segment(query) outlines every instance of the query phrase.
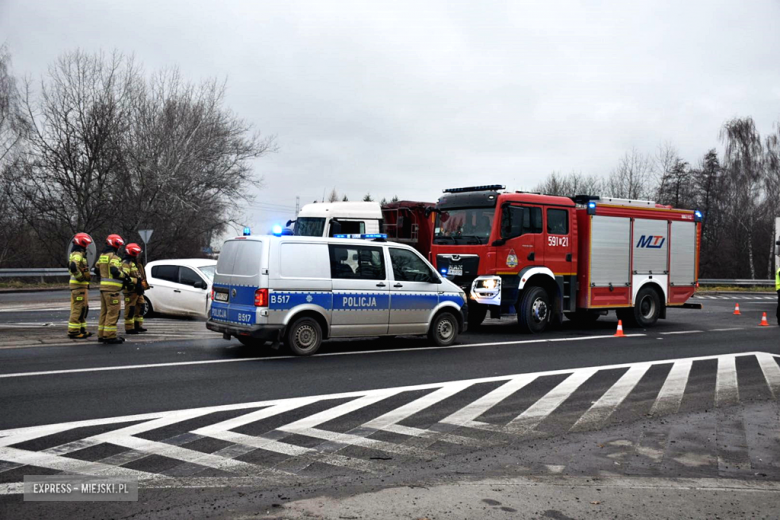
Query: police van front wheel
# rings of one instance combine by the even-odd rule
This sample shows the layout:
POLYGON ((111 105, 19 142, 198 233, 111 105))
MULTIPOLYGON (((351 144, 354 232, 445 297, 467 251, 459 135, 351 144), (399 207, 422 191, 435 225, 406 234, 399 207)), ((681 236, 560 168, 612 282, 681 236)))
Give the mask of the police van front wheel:
POLYGON ((458 334, 459 326, 457 318, 451 313, 446 311, 437 315, 433 321, 429 330, 428 336, 430 340, 438 346, 448 346, 453 344, 458 334))
POLYGON ((292 352, 296 355, 307 356, 316 353, 322 342, 322 331, 320 325, 315 319, 307 317, 297 319, 288 329, 287 334, 287 345, 292 352))

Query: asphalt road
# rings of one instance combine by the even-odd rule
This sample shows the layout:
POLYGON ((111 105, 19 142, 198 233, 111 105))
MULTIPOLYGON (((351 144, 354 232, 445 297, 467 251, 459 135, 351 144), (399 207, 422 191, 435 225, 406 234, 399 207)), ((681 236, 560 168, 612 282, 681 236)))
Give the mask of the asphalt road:
MULTIPOLYGON (((654 450, 673 455, 662 460, 703 460, 702 464, 667 464, 651 458, 620 466, 622 475, 643 475, 642 468, 652 467, 651 475, 780 479, 780 446, 777 409, 771 384, 780 351, 780 330, 774 321, 775 297, 755 295, 698 299, 705 310, 669 310, 669 318, 648 329, 627 329, 628 338, 613 338, 617 322, 612 314, 585 328, 566 321, 562 328, 537 336, 520 335, 511 320, 487 321, 484 326, 461 336, 456 346, 432 348, 425 339, 409 337, 326 342, 319 355, 301 359, 267 349, 251 349, 207 331, 201 321, 158 318, 146 320, 150 332, 118 346, 104 346, 88 340, 77 344, 65 338, 66 293, 0 295, 0 483, 14 484, 30 467, 47 474, 64 462, 22 458, 13 450, 4 454, 2 445, 38 452, 78 441, 76 446, 56 448, 80 460, 97 461, 170 478, 202 476, 223 481, 209 481, 208 499, 244 512, 272 506, 269 495, 254 496, 260 503, 237 497, 236 472, 253 488, 285 488, 286 498, 314 493, 340 496, 328 479, 341 479, 341 490, 377 489, 393 483, 451 478, 460 473, 498 477, 516 476, 520 466, 534 474, 609 474, 624 457, 643 457, 654 450), (277 481, 257 480, 253 470, 236 461, 282 472, 277 481), (596 449, 592 455, 572 457, 571 450, 589 453, 606 432, 619 443, 596 449), (262 438, 270 444, 233 454, 248 441, 235 433, 262 438), (454 428, 448 417, 467 417, 473 408, 485 415, 454 428), (665 391, 673 397, 677 373, 685 374, 677 401, 664 399, 665 391), (519 452, 515 437, 534 440, 535 450, 519 452), (739 406, 740 425, 728 423, 725 411, 739 406), (387 482, 367 479, 378 463, 387 482), (403 417, 388 427, 373 429, 385 417, 403 417), (209 460, 193 459, 193 451, 220 455, 209 460), (120 435, 114 430, 136 424, 137 432, 120 435), (762 311, 770 317, 771 327, 759 327, 762 311), (768 441, 761 441, 764 426, 776 434, 768 441), (25 442, 19 434, 47 431, 25 442), (742 316, 733 316, 734 303, 740 302, 742 316), (708 437, 725 440, 726 452, 708 437), (515 465, 496 464, 496 459, 519 461, 515 465), (172 452, 174 444, 192 449, 172 452), (183 415, 175 411, 200 409, 183 415)), ((163 496, 176 514, 201 516, 206 510, 191 510, 192 492, 175 486, 142 490, 153 504, 163 496)), ((22 507, 0 488, 0 505, 16 515, 45 509, 22 507)), ((151 505, 137 513, 160 517, 162 510, 151 505)), ((92 512, 88 509, 71 509, 70 514, 92 512)), ((216 516, 235 516, 217 508, 216 516)), ((777 504, 771 490, 768 504, 777 504)))

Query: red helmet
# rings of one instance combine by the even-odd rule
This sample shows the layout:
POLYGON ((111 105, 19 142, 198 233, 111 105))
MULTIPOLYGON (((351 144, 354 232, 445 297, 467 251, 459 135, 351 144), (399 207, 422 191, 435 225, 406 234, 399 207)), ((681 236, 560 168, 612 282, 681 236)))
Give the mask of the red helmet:
POLYGON ((124 245, 124 240, 117 234, 110 234, 106 240, 107 245, 117 249, 124 245))
POLYGON ((82 233, 77 233, 73 239, 73 243, 78 246, 86 248, 90 244, 93 242, 92 238, 86 233, 80 232, 82 233))
POLYGON ((138 244, 134 243, 131 243, 126 246, 125 247, 125 251, 127 255, 133 257, 137 257, 142 251, 142 249, 138 244))

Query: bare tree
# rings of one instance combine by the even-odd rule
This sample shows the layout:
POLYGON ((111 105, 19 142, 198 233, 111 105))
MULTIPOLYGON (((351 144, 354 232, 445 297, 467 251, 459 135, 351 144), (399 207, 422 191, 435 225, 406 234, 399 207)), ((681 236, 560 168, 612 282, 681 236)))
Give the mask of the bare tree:
POLYGON ((601 194, 603 181, 598 176, 584 176, 582 173, 574 172, 564 176, 557 172, 552 172, 544 181, 535 187, 533 191, 550 195, 563 196, 586 195, 597 195, 601 194))
POLYGON ((339 196, 335 188, 334 186, 328 198, 328 202, 336 202, 339 200, 339 196))
POLYGON ((754 238, 756 225, 760 219, 764 197, 762 182, 764 178, 764 159, 762 142, 751 117, 730 119, 723 126, 720 136, 725 145, 724 165, 729 176, 733 206, 731 216, 738 228, 741 236, 744 236, 744 244, 748 257, 749 273, 752 279, 756 277, 756 270, 754 252, 754 238))
POLYGON ((631 199, 647 199, 651 197, 652 160, 633 148, 621 158, 617 167, 611 174, 604 185, 608 196, 631 199))

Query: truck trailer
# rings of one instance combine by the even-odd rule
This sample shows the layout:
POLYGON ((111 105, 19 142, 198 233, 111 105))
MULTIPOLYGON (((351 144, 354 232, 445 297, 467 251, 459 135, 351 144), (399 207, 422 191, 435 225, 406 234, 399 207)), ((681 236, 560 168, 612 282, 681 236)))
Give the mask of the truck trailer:
POLYGON ((411 246, 426 257, 430 259, 429 253, 432 240, 433 220, 430 210, 435 207, 435 203, 412 201, 397 201, 382 205, 382 211, 384 222, 384 230, 389 240, 406 244, 411 246))
POLYGON ((688 302, 697 285, 702 214, 698 211, 677 209, 647 201, 585 196, 565 197, 519 192, 506 192, 504 186, 490 185, 445 190, 434 209, 435 220, 431 259, 440 272, 462 288, 469 296, 469 326, 478 326, 488 314, 493 318, 516 314, 520 328, 527 333, 543 332, 550 325, 562 323, 563 317, 582 322, 594 321, 612 309, 627 326, 646 327, 665 317, 668 308, 701 308, 688 302))

